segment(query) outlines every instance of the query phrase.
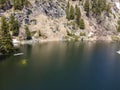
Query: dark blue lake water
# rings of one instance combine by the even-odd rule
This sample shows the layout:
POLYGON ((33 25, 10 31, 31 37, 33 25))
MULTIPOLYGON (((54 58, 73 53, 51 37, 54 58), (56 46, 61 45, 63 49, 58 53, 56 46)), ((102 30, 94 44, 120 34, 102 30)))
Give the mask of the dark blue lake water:
POLYGON ((21 51, 25 54, 21 56, 15 56, 0 58, 0 90, 120 90, 120 55, 115 52, 120 49, 120 43, 111 43, 99 42, 95 43, 87 42, 51 42, 47 43, 32 45, 25 45, 21 47, 21 51))

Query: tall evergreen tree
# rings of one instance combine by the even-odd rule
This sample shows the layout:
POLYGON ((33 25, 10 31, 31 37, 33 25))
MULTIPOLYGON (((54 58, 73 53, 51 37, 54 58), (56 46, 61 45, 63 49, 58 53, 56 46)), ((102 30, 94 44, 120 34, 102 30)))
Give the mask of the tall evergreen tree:
POLYGON ((120 32, 120 25, 118 25, 117 31, 120 32))
POLYGON ((106 6, 106 11, 108 17, 110 12, 111 12, 111 7, 109 2, 106 6))
POLYGON ((98 16, 101 15, 102 12, 105 11, 107 12, 107 15, 110 11, 110 9, 108 8, 110 8, 109 4, 106 3, 106 0, 93 0, 92 3, 92 10, 94 14, 98 16))
POLYGON ((32 39, 31 34, 31 33, 28 26, 25 26, 26 35, 26 39, 29 40, 31 40, 32 39))
POLYGON ((89 0, 86 0, 84 5, 84 9, 86 12, 86 16, 90 17, 89 16, 90 8, 89 0))
POLYGON ((83 19, 81 19, 80 22, 80 29, 85 29, 85 24, 83 19))
POLYGON ((17 10, 22 10, 24 6, 27 6, 31 3, 27 0, 13 0, 14 5, 14 9, 17 10))
POLYGON ((21 10, 22 9, 22 5, 21 0, 14 0, 14 9, 17 10, 21 10))
POLYGON ((66 8, 66 17, 69 21, 70 17, 70 7, 69 0, 66 8))
POLYGON ((96 12, 97 0, 93 0, 92 3, 92 10, 94 14, 96 12))
POLYGON ((4 4, 5 4, 6 0, 0 0, 0 9, 3 8, 4 4))
POLYGON ((106 5, 106 0, 101 0, 102 4, 102 11, 106 9, 107 3, 106 5))
POLYGON ((17 21, 13 15, 10 16, 9 25, 9 30, 13 32, 13 36, 18 36, 19 32, 20 25, 19 24, 18 19, 17 21))
POLYGON ((1 35, 0 42, 1 42, 0 45, 1 43, 0 48, 0 53, 5 54, 10 54, 13 50, 13 45, 11 36, 9 30, 9 26, 7 22, 5 17, 3 16, 2 15, 1 22, 1 28, 0 37, 1 35))
POLYGON ((103 8, 101 0, 98 0, 97 6, 97 10, 96 10, 99 16, 100 14, 101 16, 101 12, 103 11, 103 8))
POLYGON ((79 7, 76 5, 76 22, 78 26, 80 21, 81 16, 81 12, 79 7))
POLYGON ((118 23, 117 31, 120 32, 120 20, 118 20, 117 25, 118 23))
POLYGON ((14 25, 15 19, 13 15, 11 14, 9 21, 9 30, 12 31, 14 30, 14 25))
POLYGON ((75 13, 74 8, 71 4, 70 11, 70 20, 73 20, 75 17, 75 13))

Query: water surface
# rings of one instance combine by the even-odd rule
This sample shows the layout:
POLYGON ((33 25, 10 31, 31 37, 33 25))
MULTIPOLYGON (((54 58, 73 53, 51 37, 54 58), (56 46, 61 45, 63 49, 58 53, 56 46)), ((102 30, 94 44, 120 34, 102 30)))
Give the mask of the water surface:
POLYGON ((23 56, 15 56, 17 57, 12 56, 5 58, 0 58, 0 90, 120 90, 120 55, 119 55, 115 52, 120 49, 120 43, 111 43, 99 42, 95 43, 87 42, 50 42, 48 43, 39 44, 33 45, 25 45, 21 47, 21 52, 25 53, 24 54, 23 56))

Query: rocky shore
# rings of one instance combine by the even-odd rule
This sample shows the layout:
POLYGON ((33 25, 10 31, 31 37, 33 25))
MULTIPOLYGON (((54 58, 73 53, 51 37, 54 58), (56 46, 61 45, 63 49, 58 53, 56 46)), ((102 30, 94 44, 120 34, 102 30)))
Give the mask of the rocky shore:
POLYGON ((66 41, 71 42, 69 41, 82 42, 80 41, 85 42, 97 42, 98 41, 105 42, 103 41, 108 42, 113 42, 120 41, 120 36, 104 36, 99 39, 97 39, 97 36, 88 37, 84 36, 86 37, 81 37, 80 39, 80 37, 76 39, 77 38, 70 38, 72 37, 65 39, 67 38, 61 38, 47 39, 37 39, 33 40, 35 39, 30 40, 26 40, 18 41, 17 43, 13 43, 15 47, 19 47, 20 45, 31 44, 29 45, 34 44, 38 44, 42 43, 51 42, 62 41, 62 42, 66 41))

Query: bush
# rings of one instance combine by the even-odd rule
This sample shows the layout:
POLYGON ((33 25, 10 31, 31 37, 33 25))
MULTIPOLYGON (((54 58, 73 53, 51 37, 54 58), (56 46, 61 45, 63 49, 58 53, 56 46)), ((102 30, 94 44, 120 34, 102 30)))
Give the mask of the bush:
POLYGON ((69 36, 73 36, 73 34, 68 31, 67 32, 68 37, 69 36))
POLYGON ((84 32, 80 32, 80 36, 86 36, 86 33, 84 32))

